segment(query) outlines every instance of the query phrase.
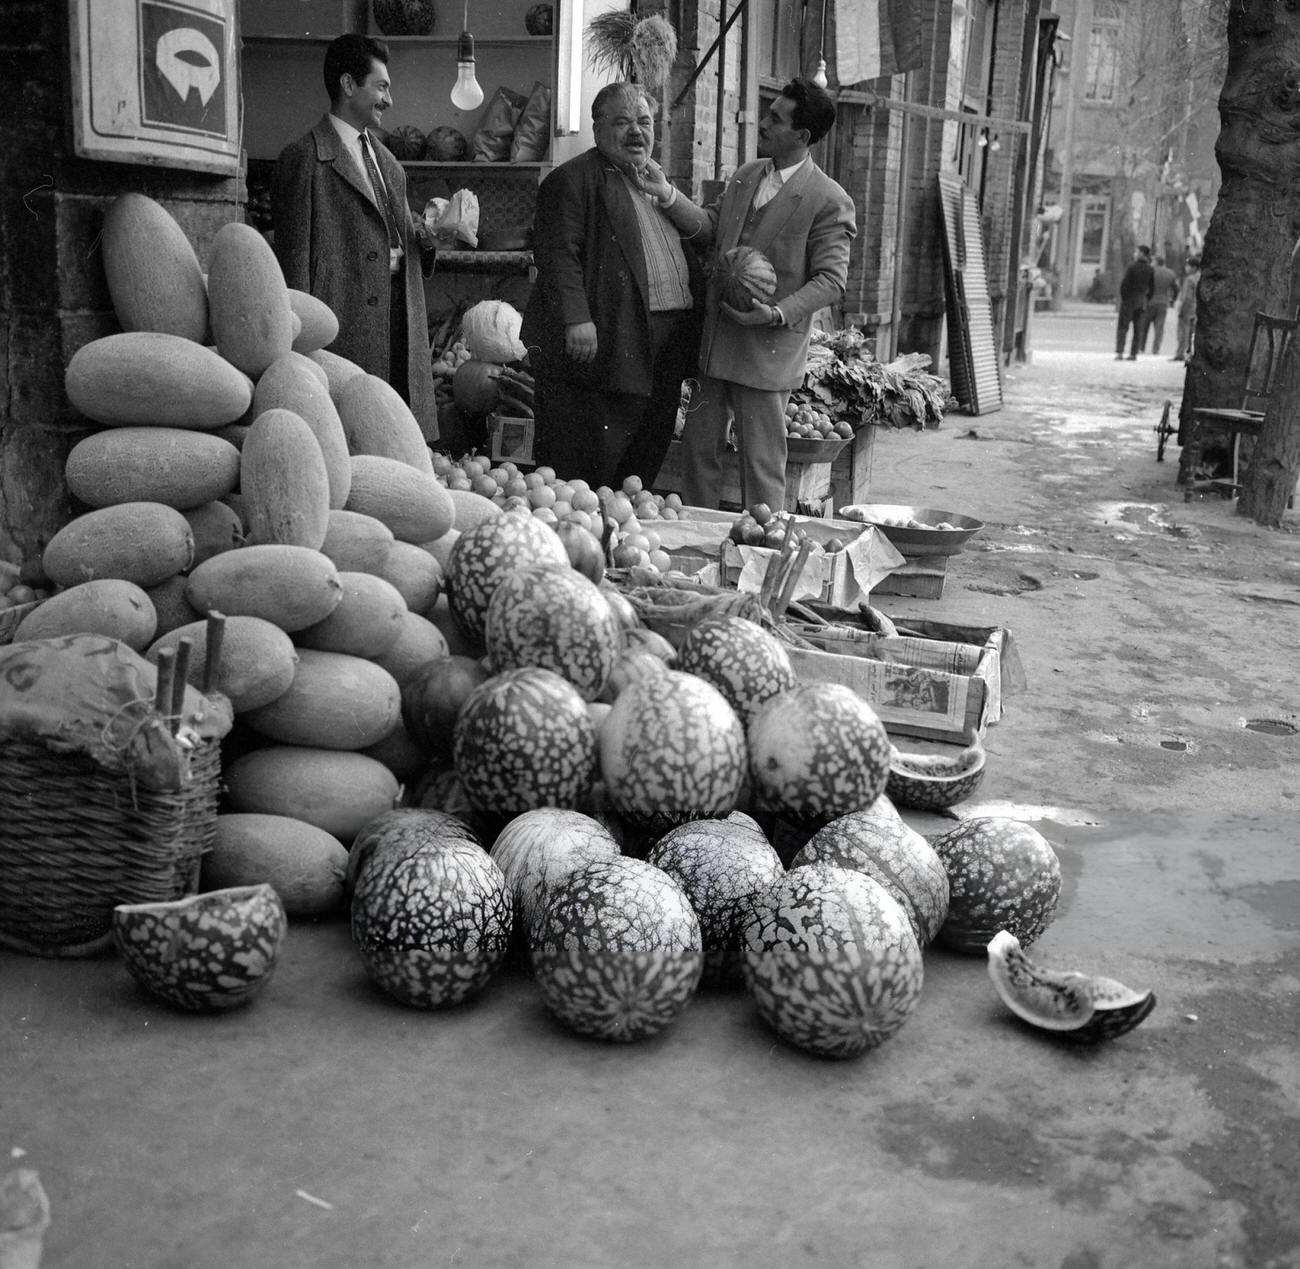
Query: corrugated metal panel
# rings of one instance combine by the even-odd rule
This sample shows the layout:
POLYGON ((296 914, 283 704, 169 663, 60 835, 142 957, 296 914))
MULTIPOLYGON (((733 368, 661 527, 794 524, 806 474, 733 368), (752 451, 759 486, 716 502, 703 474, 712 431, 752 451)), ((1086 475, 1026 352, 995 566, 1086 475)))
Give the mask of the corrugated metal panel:
POLYGON ((946 274, 949 354, 952 392, 967 412, 976 415, 996 411, 1003 405, 1001 373, 994 332, 984 253, 978 210, 973 194, 958 177, 947 174, 938 175, 946 274))

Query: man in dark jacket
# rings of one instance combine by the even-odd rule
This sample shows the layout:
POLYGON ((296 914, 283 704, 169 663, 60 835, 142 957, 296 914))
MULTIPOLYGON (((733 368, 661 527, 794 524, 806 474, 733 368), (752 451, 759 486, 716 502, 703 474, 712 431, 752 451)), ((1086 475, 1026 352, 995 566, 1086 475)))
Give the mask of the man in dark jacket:
POLYGON ((654 143, 654 102, 636 85, 616 82, 601 89, 591 104, 596 147, 558 166, 540 185, 534 228, 535 282, 520 331, 536 381, 536 452, 563 479, 583 478, 593 485, 617 487, 629 476, 639 476, 647 489, 655 479, 674 435, 683 379, 693 373, 699 340, 702 273, 694 251, 667 219, 661 207, 634 183, 632 175, 649 161, 654 143))
POLYGON ((385 44, 354 32, 332 41, 325 52, 324 77, 331 102, 329 112, 306 134, 285 148, 278 158, 273 187, 274 247, 288 285, 317 297, 334 311, 341 329, 329 349, 390 383, 409 404, 428 440, 438 437, 423 278, 433 267, 433 240, 408 207, 404 168, 372 134, 392 100, 385 44))
POLYGON ((1144 310, 1154 291, 1154 273, 1150 258, 1150 246, 1138 246, 1134 261, 1125 270, 1120 285, 1115 360, 1123 359, 1125 338, 1131 324, 1132 336, 1128 359, 1135 360, 1142 342, 1144 310))

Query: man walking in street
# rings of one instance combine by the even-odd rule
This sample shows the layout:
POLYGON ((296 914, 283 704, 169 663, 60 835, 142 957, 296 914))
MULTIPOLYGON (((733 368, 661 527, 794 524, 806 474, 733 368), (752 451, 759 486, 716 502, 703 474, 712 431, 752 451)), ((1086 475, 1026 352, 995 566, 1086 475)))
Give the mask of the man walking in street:
POLYGON ((741 496, 745 506, 763 503, 776 510, 784 506, 787 453, 785 411, 792 390, 803 381, 813 314, 839 301, 845 290, 852 238, 856 233, 855 206, 849 195, 813 162, 809 150, 829 132, 837 116, 833 98, 809 79, 795 79, 784 87, 759 125, 758 160, 741 165, 714 204, 702 209, 679 193, 656 164, 649 164, 641 180, 684 236, 712 246, 718 255, 743 244, 763 253, 777 274, 773 301, 741 310, 721 302, 717 280, 709 283, 700 353, 700 382, 689 403, 683 436, 684 496, 690 505, 718 508, 722 493, 729 427, 733 424, 739 456, 741 496))
POLYGON ((1128 359, 1135 361, 1142 341, 1143 312, 1154 291, 1154 273, 1150 260, 1150 247, 1141 244, 1137 249, 1134 261, 1125 270, 1120 285, 1115 360, 1123 360, 1125 339, 1131 324, 1132 336, 1128 359))
POLYGON ((1144 311, 1142 319, 1143 327, 1142 350, 1146 352, 1147 336, 1148 331, 1152 339, 1151 353, 1158 355, 1161 349, 1168 308, 1178 297, 1178 279, 1174 271, 1166 266, 1164 255, 1157 255, 1153 265, 1153 293, 1144 311))
POLYGON ((1177 345, 1173 360, 1182 361, 1191 355, 1193 343, 1196 316, 1197 292, 1200 274, 1200 255, 1193 255, 1187 259, 1186 271, 1179 290, 1177 313, 1177 345))

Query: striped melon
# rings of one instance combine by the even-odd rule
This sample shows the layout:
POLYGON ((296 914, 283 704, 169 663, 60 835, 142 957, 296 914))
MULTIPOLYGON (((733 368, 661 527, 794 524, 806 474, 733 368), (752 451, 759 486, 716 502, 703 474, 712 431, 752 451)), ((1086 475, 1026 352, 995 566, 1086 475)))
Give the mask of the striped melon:
POLYGON ((791 868, 810 863, 831 863, 863 872, 882 885, 900 904, 922 949, 932 942, 946 918, 949 904, 949 881, 943 863, 928 841, 899 818, 889 819, 870 811, 852 813, 830 822, 813 834, 791 861, 791 868))
POLYGON ((575 686, 586 701, 594 700, 601 694, 619 656, 623 630, 595 584, 572 568, 537 565, 514 570, 502 578, 488 605, 485 622, 485 642, 491 665, 498 671, 535 666, 555 671, 575 686))
POLYGON ((235 489, 240 479, 240 453, 232 444, 212 434, 183 428, 161 427, 119 427, 96 432, 74 445, 65 463, 65 476, 70 492, 90 507, 105 507, 124 502, 155 502, 185 511, 219 499, 235 489))
POLYGON ((565 680, 550 670, 529 668, 496 674, 472 692, 459 712, 453 739, 454 762, 470 801, 485 813, 506 818, 543 806, 574 808, 589 794, 596 776, 596 733, 579 692, 565 680))
POLYGON ((890 743, 884 727, 871 705, 845 685, 811 681, 790 688, 769 699, 757 710, 748 728, 750 776, 758 804, 802 828, 816 828, 843 815, 870 807, 885 789, 890 763, 890 743))
POLYGON ((784 646, 776 637, 753 621, 739 616, 727 616, 701 622, 689 631, 677 652, 677 669, 698 675, 717 688, 747 727, 760 706, 780 692, 795 686, 797 679, 784 646))
POLYGON ((193 247, 181 226, 165 207, 143 194, 128 191, 115 198, 105 213, 100 244, 108 289, 116 316, 123 330, 167 333, 204 345, 209 333, 207 288, 202 269, 193 247))
POLYGON ((387 822, 383 839, 358 845, 367 858, 355 877, 351 900, 351 933, 366 972, 373 982, 404 1005, 435 1010, 461 1004, 481 991, 505 961, 512 921, 512 899, 502 871, 462 822, 435 812, 410 811, 387 822))
POLYGON ((452 550, 446 575, 446 584, 453 618, 467 637, 480 641, 484 638, 488 605, 498 585, 510 571, 535 564, 548 564, 568 568, 568 557, 556 534, 544 524, 529 515, 507 514, 487 519, 461 534, 452 550))
POLYGON ((160 425, 211 431, 241 418, 251 405, 253 386, 249 377, 209 348, 177 335, 148 332, 126 332, 102 337, 85 344, 74 353, 65 372, 65 390, 71 404, 85 416, 110 426, 133 425, 160 425))
POLYGON ((752 818, 735 811, 725 819, 695 820, 672 829, 651 846, 645 859, 678 881, 700 920, 704 958, 703 982, 712 985, 734 985, 742 980, 742 937, 754 897, 782 876, 785 869, 775 849, 752 818))
POLYGON ((744 931, 743 970, 746 984, 766 1022, 789 1044, 823 1058, 854 1058, 895 1034, 914 1010, 923 984, 922 955, 907 917, 885 889, 864 873, 820 862, 793 869, 752 899, 751 916, 744 931))
POLYGON ((652 1036, 676 1020, 694 996, 702 974, 703 954, 699 921, 681 887, 663 871, 643 861, 618 855, 587 862, 554 886, 532 929, 530 948, 535 977, 548 1008, 577 1034, 614 1042, 632 1042, 652 1036))
POLYGON ((621 691, 600 731, 600 771, 610 802, 634 827, 657 836, 675 826, 692 820, 725 817, 735 808, 745 775, 745 732, 733 709, 713 686, 694 676, 669 670, 653 677, 631 683, 621 691))

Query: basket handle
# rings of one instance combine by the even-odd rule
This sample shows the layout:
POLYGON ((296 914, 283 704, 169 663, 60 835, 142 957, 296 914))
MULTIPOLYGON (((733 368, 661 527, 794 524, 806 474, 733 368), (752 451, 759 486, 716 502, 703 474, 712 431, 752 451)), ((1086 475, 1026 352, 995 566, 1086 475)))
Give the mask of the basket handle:
POLYGON ((171 729, 174 735, 179 731, 181 719, 184 712, 184 696, 187 685, 189 665, 193 640, 187 638, 183 638, 177 641, 170 704, 168 712, 171 729))
POLYGON ((206 632, 205 655, 205 666, 201 689, 204 694, 211 692, 215 686, 219 673, 225 626, 225 616, 218 611, 213 610, 208 613, 206 632))
POLYGON ((155 711, 165 717, 170 711, 173 688, 175 650, 169 647, 159 650, 156 666, 156 682, 154 704, 155 711))

